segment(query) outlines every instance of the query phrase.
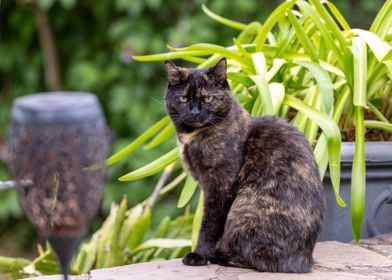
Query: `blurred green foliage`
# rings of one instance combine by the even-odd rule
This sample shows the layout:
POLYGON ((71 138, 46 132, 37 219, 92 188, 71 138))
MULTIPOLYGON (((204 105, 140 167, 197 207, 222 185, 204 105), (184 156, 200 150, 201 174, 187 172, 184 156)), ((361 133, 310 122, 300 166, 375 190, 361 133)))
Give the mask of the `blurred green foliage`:
MULTIPOLYGON (((157 53, 166 51, 166 44, 179 47, 202 41, 225 45, 229 43, 236 32, 213 21, 202 13, 200 6, 205 4, 216 13, 239 21, 247 22, 265 19, 268 13, 281 1, 255 0, 230 1, 222 0, 188 0, 184 1, 142 0, 86 1, 66 0, 0 0, 0 161, 5 159, 4 151, 8 118, 13 99, 26 94, 48 90, 44 77, 44 55, 40 46, 34 7, 38 7, 47 13, 57 48, 63 89, 73 91, 87 91, 96 93, 102 104, 113 135, 113 151, 119 150, 152 124, 164 115, 162 96, 165 86, 165 76, 162 63, 137 63, 132 60, 132 55, 137 54, 157 53)), ((130 183, 118 183, 117 178, 121 175, 142 165, 162 154, 162 150, 153 151, 149 153, 135 152, 131 158, 111 168, 103 204, 101 217, 107 215, 112 201, 119 201, 124 194, 129 198, 129 205, 134 205, 149 196, 157 180, 155 177, 130 183)), ((0 191, 0 245, 6 242, 3 237, 12 235, 16 232, 19 240, 31 240, 33 230, 26 221, 17 205, 16 194, 12 191, 0 191)), ((344 14, 348 14, 358 23, 367 24, 383 1, 373 1, 360 0, 356 1, 337 1, 344 14), (354 8, 349 5, 354 2, 354 8)), ((177 196, 167 196, 165 200, 156 206, 153 217, 153 228, 164 217, 168 215, 175 216, 183 211, 176 209, 177 196)), ((10 178, 6 165, 0 162, 0 180, 5 180, 10 178)), ((30 241, 28 245, 33 246, 35 242, 30 241)))

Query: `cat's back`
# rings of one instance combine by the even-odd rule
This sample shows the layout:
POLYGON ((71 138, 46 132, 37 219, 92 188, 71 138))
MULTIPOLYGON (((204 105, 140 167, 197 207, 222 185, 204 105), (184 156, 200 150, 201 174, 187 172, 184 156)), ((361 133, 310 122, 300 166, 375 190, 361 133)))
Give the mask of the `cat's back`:
POLYGON ((312 151, 307 141, 304 137, 301 132, 285 120, 274 116, 264 116, 266 117, 253 118, 251 119, 247 142, 250 146, 254 145, 259 146, 253 148, 262 148, 266 150, 287 151, 295 151, 299 148, 303 154, 312 156, 312 151))
MULTIPOLYGON (((323 216, 325 204, 323 189, 318 170, 311 148, 304 136, 294 127, 286 121, 273 116, 268 116, 260 118, 253 118, 245 144, 243 164, 238 176, 239 193, 233 205, 232 212, 229 216, 229 220, 234 220, 239 216, 254 213, 259 219, 258 223, 269 229, 272 239, 277 234, 281 234, 286 238, 298 238, 290 233, 293 227, 298 227, 299 231, 306 235, 319 230, 323 216), (273 228, 280 228, 280 233, 276 232, 273 228), (260 211, 267 211, 261 216, 260 211)), ((246 227, 251 226, 246 223, 246 227)))
POLYGON ((295 162, 306 162, 310 164, 309 168, 313 169, 317 167, 314 159, 312 150, 308 142, 304 137, 302 133, 296 128, 283 119, 273 116, 266 116, 259 118, 251 118, 250 126, 245 146, 245 152, 248 156, 252 155, 257 158, 258 161, 262 161, 269 165, 272 164, 282 166, 295 162))
POLYGON ((262 182, 272 181, 278 190, 280 187, 287 195, 286 188, 294 188, 299 191, 308 192, 315 192, 321 195, 322 187, 317 167, 312 150, 308 142, 299 131, 285 120, 279 118, 274 116, 267 116, 259 118, 252 118, 244 149, 244 161, 238 178, 252 183, 252 179, 257 186, 262 182))

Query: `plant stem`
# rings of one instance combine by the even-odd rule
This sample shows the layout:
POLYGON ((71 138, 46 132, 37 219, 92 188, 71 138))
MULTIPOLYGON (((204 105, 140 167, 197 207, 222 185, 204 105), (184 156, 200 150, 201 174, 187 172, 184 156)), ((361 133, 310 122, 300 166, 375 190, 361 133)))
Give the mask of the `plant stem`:
POLYGON ((164 186, 167 180, 173 171, 175 164, 174 162, 166 167, 162 173, 160 178, 158 182, 155 187, 153 192, 148 200, 147 205, 148 208, 153 208, 160 194, 161 190, 164 186))
MULTIPOLYGON (((186 172, 183 172, 172 181, 169 183, 159 191, 156 199, 158 199, 167 194, 175 188, 176 188, 179 183, 184 180, 187 176, 186 172)), ((141 203, 145 206, 149 203, 150 199, 151 198, 148 198, 142 202, 141 203)))

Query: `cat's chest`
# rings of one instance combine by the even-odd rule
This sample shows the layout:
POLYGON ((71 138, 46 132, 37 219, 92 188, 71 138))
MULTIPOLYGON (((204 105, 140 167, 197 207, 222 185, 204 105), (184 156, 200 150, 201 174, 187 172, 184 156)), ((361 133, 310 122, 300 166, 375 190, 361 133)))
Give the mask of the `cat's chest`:
POLYGON ((191 133, 189 134, 184 134, 180 135, 178 141, 180 149, 180 155, 185 166, 192 174, 196 178, 202 175, 206 172, 209 172, 219 166, 220 166, 236 153, 233 148, 238 145, 232 141, 229 141, 218 134, 214 134, 210 136, 205 136, 191 133))
POLYGON ((184 163, 186 168, 193 173, 201 173, 217 165, 224 157, 224 149, 225 145, 224 141, 218 137, 204 137, 200 135, 190 133, 180 135, 179 139, 180 155, 184 163))

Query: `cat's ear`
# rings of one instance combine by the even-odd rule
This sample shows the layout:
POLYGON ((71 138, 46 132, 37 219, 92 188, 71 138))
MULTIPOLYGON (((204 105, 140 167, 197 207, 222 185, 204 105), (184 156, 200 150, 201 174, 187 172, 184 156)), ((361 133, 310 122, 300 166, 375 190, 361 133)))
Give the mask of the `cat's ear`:
POLYGON ((215 77, 220 81, 225 81, 227 78, 227 63, 226 58, 222 58, 213 68, 213 72, 215 77))
POLYGON ((176 66, 173 62, 166 60, 165 63, 165 67, 169 84, 172 85, 178 84, 181 80, 185 79, 187 75, 186 71, 182 68, 176 66))

